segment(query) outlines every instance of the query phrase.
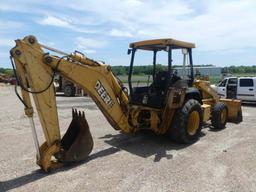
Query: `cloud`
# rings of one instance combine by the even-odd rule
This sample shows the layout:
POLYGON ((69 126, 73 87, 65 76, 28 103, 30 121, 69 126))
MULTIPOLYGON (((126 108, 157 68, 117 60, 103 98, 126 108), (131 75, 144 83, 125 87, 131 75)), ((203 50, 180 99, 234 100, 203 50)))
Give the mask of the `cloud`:
POLYGON ((86 33, 92 33, 94 34, 99 33, 99 30, 94 30, 88 29, 84 26, 82 24, 76 25, 73 23, 72 19, 69 19, 57 17, 49 15, 41 19, 35 21, 39 24, 42 25, 47 25, 51 26, 67 28, 77 32, 86 33))
POLYGON ((10 32, 9 33, 13 31, 11 30, 20 29, 24 27, 26 26, 23 23, 14 21, 0 19, 0 33, 6 32, 10 32))
POLYGON ((15 45, 14 40, 6 39, 0 39, 0 47, 11 47, 15 45))
POLYGON ((24 10, 35 8, 38 12, 38 14, 41 19, 37 20, 38 24, 66 28, 76 32, 92 34, 98 34, 107 37, 106 36, 142 39, 171 37, 183 40, 195 42, 200 49, 215 50, 219 48, 223 49, 230 48, 242 48, 256 43, 256 39, 254 37, 256 33, 256 14, 255 10, 256 4, 255 0, 246 0, 240 1, 236 0, 226 1, 209 0, 208 2, 191 0, 190 1, 180 0, 169 1, 163 0, 125 0, 121 1, 117 0, 109 0, 108 3, 102 0, 87 1, 77 0, 67 2, 62 0, 56 1, 48 1, 39 12, 41 3, 29 0, 25 0, 27 4, 15 5, 13 9, 8 3, 3 4, 2 9, 9 10, 18 10, 20 6, 24 10), (55 14, 51 7, 56 7, 55 14), (104 5, 104 9, 100 8, 104 5))
POLYGON ((256 35, 256 2, 253 0, 246 0, 240 1, 236 0, 226 1, 220 1, 210 0, 206 2, 192 0, 188 1, 184 1, 150 0, 146 1, 140 0, 125 0, 121 1, 115 0, 109 0, 107 4, 102 0, 86 1, 76 0, 62 5, 72 10, 82 13, 88 12, 95 18, 102 21, 107 26, 112 26, 108 35, 117 37, 121 36, 126 37, 131 37, 130 34, 137 39, 159 38, 170 37, 195 42, 201 49, 214 50, 219 48, 223 49, 230 48, 240 48, 247 47, 251 44, 256 42, 255 33, 256 35), (104 9, 101 8, 104 3, 104 9))
POLYGON ((29 5, 27 4, 31 1, 27 0, 25 0, 21 3, 18 2, 14 0, 8 0, 8 1, 3 0, 1 1, 0 2, 0 10, 2 11, 11 12, 9 11, 18 12, 24 12, 25 10, 21 8, 24 8, 25 5, 29 5))
POLYGON ((63 19, 58 18, 53 16, 47 16, 41 20, 38 21, 39 24, 45 25, 49 25, 53 26, 62 27, 70 28, 72 27, 68 21, 63 19))
POLYGON ((109 0, 108 3, 103 3, 106 1, 98 0, 86 2, 81 0, 77 0, 65 4, 62 6, 67 6, 68 8, 83 12, 85 11, 95 15, 94 16, 106 22, 110 22, 115 23, 122 26, 122 27, 130 29, 134 29, 138 27, 144 27, 145 24, 160 24, 164 22, 162 21, 168 20, 170 16, 175 17, 184 16, 182 15, 188 14, 194 11, 181 1, 171 1, 161 0, 157 1, 153 0, 146 1, 130 0, 125 0, 121 1, 117 0, 109 0), (102 9, 102 4, 104 4, 104 9, 102 9), (79 4, 79 6, 76 5, 79 4))
POLYGON ((84 52, 88 54, 92 54, 97 52, 96 51, 91 49, 83 49, 84 52))
MULTIPOLYGON (((22 14, 21 19, 11 22, 5 21, 2 17, 0 20, 0 34, 6 34, 10 31, 18 31, 21 33, 25 30, 21 27, 27 27, 27 32, 30 28, 36 32, 26 21, 35 21, 43 27, 52 26, 57 28, 68 29, 71 35, 67 40, 89 52, 94 52, 101 48, 87 46, 98 43, 92 43, 83 35, 88 35, 94 39, 99 38, 110 45, 121 39, 124 40, 139 40, 155 38, 174 38, 186 41, 194 42, 198 48, 197 51, 207 55, 211 52, 217 55, 221 52, 235 52, 235 50, 247 50, 251 47, 255 48, 256 40, 255 34, 256 34, 256 0, 210 0, 206 1, 200 0, 174 0, 170 1, 166 0, 107 0, 97 0, 89 1, 79 0, 67 1, 63 0, 42 2, 30 0, 24 0, 23 3, 17 3, 16 0, 4 0, 0 2, 0 11, 5 14, 11 12, 8 16, 9 20, 12 14, 22 14), (83 40, 78 43, 78 39, 73 42, 74 36, 80 36, 88 40, 83 40), (25 17, 25 21, 21 20, 25 17)), ((5 35, 9 38, 11 36, 5 35)))
POLYGON ((109 34, 111 35, 109 36, 123 37, 132 37, 132 34, 130 32, 118 30, 119 29, 112 29, 109 34))
POLYGON ((90 38, 78 37, 76 40, 76 45, 78 49, 83 51, 87 53, 94 53, 97 51, 94 49, 98 49, 106 47, 108 44, 108 42, 103 40, 98 40, 90 38))
POLYGON ((107 41, 97 40, 90 38, 79 37, 78 36, 77 41, 81 47, 94 48, 101 48, 105 47, 108 43, 107 41))
POLYGON ((256 19, 256 4, 255 0, 245 0, 241 1, 237 0, 223 1, 210 0, 206 2, 201 0, 191 0, 187 1, 183 0, 175 0, 171 1, 163 0, 121 0, 108 0, 108 4, 103 0, 95 0, 91 1, 77 0, 67 2, 63 0, 46 2, 44 6, 39 2, 28 0, 21 4, 14 3, 14 0, 9 0, 12 2, 6 1, 0 1, 0 10, 9 11, 27 10, 31 6, 33 14, 37 14, 41 19, 36 21, 42 25, 47 25, 66 28, 76 32, 101 35, 108 39, 107 36, 118 37, 123 37, 140 39, 159 38, 170 37, 195 42, 200 49, 215 50, 219 48, 224 49, 241 48, 249 46, 256 43, 256 19))

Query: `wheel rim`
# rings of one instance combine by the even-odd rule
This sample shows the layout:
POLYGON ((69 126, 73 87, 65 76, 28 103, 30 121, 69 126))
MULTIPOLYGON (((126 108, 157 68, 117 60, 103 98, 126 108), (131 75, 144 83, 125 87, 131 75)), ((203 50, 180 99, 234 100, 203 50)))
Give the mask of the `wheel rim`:
POLYGON ((194 111, 190 113, 188 121, 187 130, 187 131, 189 135, 194 135, 197 131, 199 127, 200 121, 199 113, 196 111, 194 111))
POLYGON ((65 88, 65 91, 66 95, 71 95, 72 94, 72 90, 70 86, 69 86, 65 88))
POLYGON ((221 122, 223 125, 226 121, 227 114, 227 110, 224 108, 221 112, 221 122))

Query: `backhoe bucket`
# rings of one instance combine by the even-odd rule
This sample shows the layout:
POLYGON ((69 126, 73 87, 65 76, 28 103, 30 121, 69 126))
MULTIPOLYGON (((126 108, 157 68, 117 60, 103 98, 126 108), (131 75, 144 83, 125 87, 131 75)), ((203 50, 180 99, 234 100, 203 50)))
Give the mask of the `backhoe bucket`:
POLYGON ((61 141, 61 147, 63 150, 59 159, 59 161, 64 162, 76 162, 81 161, 86 159, 92 150, 93 148, 93 139, 91 134, 89 128, 84 112, 80 113, 82 112, 72 109, 72 114, 73 118, 69 127, 67 131, 63 137, 61 141))

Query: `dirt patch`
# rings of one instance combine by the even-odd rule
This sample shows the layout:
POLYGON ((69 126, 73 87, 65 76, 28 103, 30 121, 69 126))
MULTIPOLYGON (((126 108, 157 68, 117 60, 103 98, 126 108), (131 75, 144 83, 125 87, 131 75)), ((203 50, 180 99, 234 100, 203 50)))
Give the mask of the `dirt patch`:
MULTIPOLYGON (((71 121, 71 109, 73 105, 85 111, 95 143, 94 149, 86 162, 63 168, 49 174, 43 173, 35 163, 35 152, 28 120, 24 114, 22 105, 16 97, 12 86, 0 86, 0 93, 0 174, 0 191, 100 191, 198 191, 256 191, 256 158, 255 153, 256 139, 256 123, 255 116, 256 106, 243 106, 244 122, 240 124, 228 124, 226 129, 216 132, 210 131, 209 128, 204 128, 200 140, 192 145, 179 145, 172 142, 165 136, 158 136, 152 133, 144 132, 128 135, 121 134, 113 129, 106 120, 91 99, 84 97, 77 97, 71 98, 61 97, 57 98, 59 117, 62 135, 71 121)), ((43 134, 36 114, 35 119, 40 141, 43 142, 43 134)))

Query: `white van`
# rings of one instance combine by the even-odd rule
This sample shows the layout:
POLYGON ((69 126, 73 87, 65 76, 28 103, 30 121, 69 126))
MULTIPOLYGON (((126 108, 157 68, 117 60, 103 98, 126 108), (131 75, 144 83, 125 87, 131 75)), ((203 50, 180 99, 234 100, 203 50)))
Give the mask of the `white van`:
POLYGON ((227 77, 220 82, 216 88, 217 91, 220 96, 226 98, 236 98, 245 101, 256 101, 256 77, 238 77, 240 78, 234 77, 227 77))

